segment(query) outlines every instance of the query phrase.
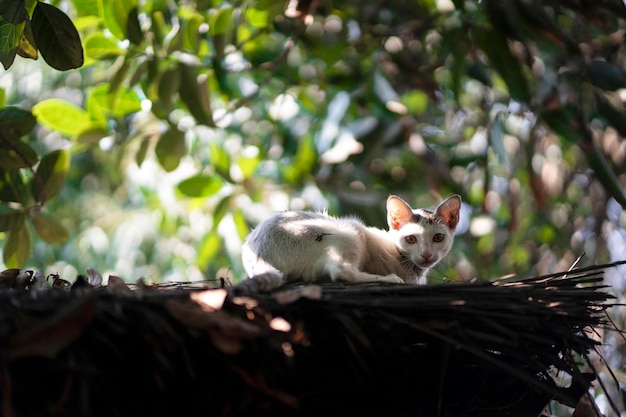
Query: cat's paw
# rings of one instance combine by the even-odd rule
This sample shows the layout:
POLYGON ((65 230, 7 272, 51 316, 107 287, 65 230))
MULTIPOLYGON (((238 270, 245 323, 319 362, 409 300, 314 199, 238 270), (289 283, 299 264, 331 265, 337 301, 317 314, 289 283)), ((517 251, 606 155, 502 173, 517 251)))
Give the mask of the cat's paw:
POLYGON ((391 274, 389 275, 380 277, 380 281, 394 283, 398 283, 403 284, 404 282, 404 280, 397 275, 395 274, 391 274))

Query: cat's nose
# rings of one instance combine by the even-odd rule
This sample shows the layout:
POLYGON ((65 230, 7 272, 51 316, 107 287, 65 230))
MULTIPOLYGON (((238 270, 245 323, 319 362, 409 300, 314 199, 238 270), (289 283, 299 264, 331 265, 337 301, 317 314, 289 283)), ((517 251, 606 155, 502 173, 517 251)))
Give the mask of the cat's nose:
POLYGON ((432 257, 432 253, 430 252, 423 252, 422 254, 422 258, 426 261, 427 261, 432 257))

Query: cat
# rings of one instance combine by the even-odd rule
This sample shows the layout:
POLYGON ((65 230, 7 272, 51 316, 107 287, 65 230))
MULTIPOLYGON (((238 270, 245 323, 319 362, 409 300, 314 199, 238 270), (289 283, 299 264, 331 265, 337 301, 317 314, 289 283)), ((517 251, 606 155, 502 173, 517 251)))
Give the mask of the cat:
POLYGON ((440 202, 435 210, 414 209, 398 196, 390 195, 386 203, 389 231, 367 226, 355 217, 333 217, 323 213, 299 211, 290 211, 279 213, 258 225, 248 236, 242 248, 242 261, 249 278, 236 286, 240 292, 267 291, 292 281, 317 282, 382 282, 416 284, 425 284, 427 272, 447 255, 452 246, 455 229, 459 220, 461 204, 461 196, 453 195, 440 202))

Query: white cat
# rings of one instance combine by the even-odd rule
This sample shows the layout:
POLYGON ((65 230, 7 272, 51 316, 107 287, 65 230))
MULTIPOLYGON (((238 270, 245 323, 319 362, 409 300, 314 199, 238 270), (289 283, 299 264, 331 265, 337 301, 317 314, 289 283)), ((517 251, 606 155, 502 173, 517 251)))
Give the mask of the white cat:
POLYGON ((454 232, 459 220, 461 198, 457 195, 451 196, 441 202, 434 211, 426 209, 412 209, 402 198, 391 195, 387 201, 387 219, 389 231, 366 226, 355 217, 336 218, 322 213, 291 211, 280 213, 263 222, 250 233, 243 247, 242 260, 249 279, 239 284, 238 288, 244 291, 268 290, 293 281, 318 282, 330 281, 361 282, 385 282, 415 284, 424 284, 427 272, 447 255, 453 244, 454 232))

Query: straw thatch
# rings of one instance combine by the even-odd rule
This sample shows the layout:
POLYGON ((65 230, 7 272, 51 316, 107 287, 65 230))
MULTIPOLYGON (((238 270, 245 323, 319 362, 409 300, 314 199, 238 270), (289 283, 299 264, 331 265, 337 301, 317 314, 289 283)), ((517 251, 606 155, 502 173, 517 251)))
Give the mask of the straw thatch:
POLYGON ((266 294, 235 296, 224 289, 207 289, 208 285, 130 286, 111 276, 108 286, 93 287, 92 277, 80 277, 72 286, 57 277, 49 277, 54 289, 42 284, 42 274, 12 270, 0 272, 0 404, 3 416, 138 416, 234 416, 331 415, 492 416, 537 416, 552 399, 576 408, 595 376, 586 358, 599 344, 594 329, 608 326, 606 311, 614 302, 602 283, 602 267, 594 267, 552 276, 488 283, 415 286, 391 285, 294 285, 266 294), (571 375, 571 382, 558 386, 562 376, 571 375))

